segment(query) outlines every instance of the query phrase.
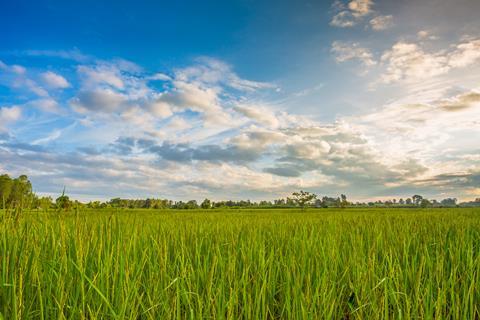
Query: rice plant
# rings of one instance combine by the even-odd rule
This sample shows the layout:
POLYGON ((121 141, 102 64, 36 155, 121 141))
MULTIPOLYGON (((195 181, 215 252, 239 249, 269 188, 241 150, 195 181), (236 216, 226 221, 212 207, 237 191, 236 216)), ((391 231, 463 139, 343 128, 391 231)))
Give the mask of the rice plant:
POLYGON ((7 319, 416 319, 475 319, 480 317, 480 209, 332 209, 306 210, 200 210, 196 211, 154 210, 86 210, 73 213, 28 211, 15 218, 3 214, 0 229, 0 318, 7 319))

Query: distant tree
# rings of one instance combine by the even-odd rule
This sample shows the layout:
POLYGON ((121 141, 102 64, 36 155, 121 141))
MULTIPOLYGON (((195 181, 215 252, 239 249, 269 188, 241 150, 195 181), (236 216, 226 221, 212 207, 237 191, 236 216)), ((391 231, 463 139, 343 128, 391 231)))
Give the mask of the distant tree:
POLYGON ((25 207, 29 205, 32 200, 33 195, 32 191, 32 187, 31 183, 26 175, 22 175, 17 178, 13 180, 12 189, 10 194, 9 203, 11 206, 18 207, 25 207))
POLYGON ((72 207, 72 202, 69 198, 69 197, 65 195, 65 187, 64 189, 61 196, 56 199, 56 205, 57 209, 68 210, 72 207))
POLYGON ((50 197, 42 197, 38 199, 38 207, 43 210, 46 211, 51 208, 52 208, 53 204, 53 199, 50 197))
POLYGON ((344 208, 350 204, 348 203, 346 195, 342 194, 341 193, 340 207, 343 208, 344 208))
POLYGON ((90 201, 87 205, 88 208, 94 209, 98 209, 102 207, 102 203, 99 201, 90 201))
POLYGON ((304 209, 317 197, 315 194, 305 191, 301 190, 300 192, 294 192, 292 195, 292 199, 296 204, 302 208, 302 210, 306 210, 304 209))
POLYGON ((413 196, 412 197, 413 203, 418 206, 420 205, 423 198, 421 195, 415 195, 413 196))
POLYGON ((456 206, 457 202, 457 199, 455 198, 448 198, 444 199, 440 202, 442 206, 456 206))
POLYGON ((186 204, 185 208, 188 209, 195 209, 199 208, 199 207, 196 200, 189 200, 186 204))
POLYGON ((405 202, 407 206, 408 205, 412 205, 412 199, 411 198, 407 198, 405 202))
POLYGON ((2 174, 4 175, 0 175, 0 202, 1 208, 5 209, 10 198, 10 195, 12 191, 13 183, 13 179, 12 179, 6 174, 2 174))
POLYGON ((324 199, 316 199, 314 202, 314 206, 318 208, 323 208, 327 207, 327 204, 322 200, 324 199))
POLYGON ((431 202, 427 199, 423 198, 422 199, 420 203, 420 205, 423 209, 424 208, 431 206, 431 202))
POLYGON ((404 205, 405 204, 405 200, 404 202, 403 198, 400 198, 399 200, 399 204, 402 205, 404 205))
POLYGON ((263 200, 259 202, 259 206, 262 207, 271 207, 274 205, 269 201, 263 200))
POLYGON ((201 208, 206 209, 210 209, 212 206, 212 204, 210 200, 206 198, 201 204, 201 208))
POLYGON ((296 205, 296 201, 293 199, 289 197, 287 197, 286 202, 286 206, 291 207, 295 206, 296 205))

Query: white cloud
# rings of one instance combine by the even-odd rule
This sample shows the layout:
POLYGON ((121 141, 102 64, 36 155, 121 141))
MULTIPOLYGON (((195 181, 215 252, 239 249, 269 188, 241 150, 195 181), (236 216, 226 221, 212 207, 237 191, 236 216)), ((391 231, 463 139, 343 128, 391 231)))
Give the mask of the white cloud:
POLYGON ((258 149, 256 150, 266 151, 266 147, 271 147, 275 145, 283 144, 288 137, 285 134, 278 130, 272 129, 265 129, 254 127, 245 130, 229 140, 229 142, 241 149, 258 149))
POLYGON ((478 107, 480 106, 480 92, 473 90, 472 91, 460 94, 456 96, 445 98, 435 102, 437 105, 445 111, 454 111, 452 112, 460 111, 464 111, 469 108, 478 107))
POLYGON ((32 93, 38 96, 47 97, 48 93, 45 89, 40 86, 33 80, 29 78, 27 70, 25 67, 18 65, 8 65, 0 61, 0 69, 3 71, 0 75, 0 84, 4 84, 4 85, 17 91, 22 91, 26 89, 27 93, 32 93))
POLYGON ((34 140, 32 143, 33 145, 37 145, 46 144, 57 139, 61 136, 62 131, 58 129, 56 129, 46 136, 46 137, 34 140))
POLYGON ((385 73, 382 77, 383 82, 388 83, 403 80, 414 80, 428 78, 445 73, 449 71, 448 58, 440 53, 427 53, 415 43, 398 42, 388 51, 383 54, 381 60, 387 64, 387 69, 385 73))
POLYGON ((182 131, 188 129, 192 127, 192 124, 183 118, 179 116, 173 116, 169 121, 166 127, 166 129, 171 129, 175 131, 182 131))
POLYGON ((203 86, 197 83, 176 80, 173 81, 174 89, 160 95, 157 102, 157 108, 159 107, 158 102, 162 102, 167 103, 178 110, 183 110, 187 109, 201 113, 206 121, 212 123, 225 124, 229 122, 230 117, 222 108, 219 104, 219 88, 203 86))
POLYGON ((18 65, 12 65, 11 67, 10 65, 10 70, 14 73, 18 75, 24 75, 26 72, 26 68, 22 66, 18 65))
POLYGON ((471 39, 473 40, 468 40, 456 45, 455 50, 450 54, 449 59, 449 66, 454 68, 461 67, 465 67, 471 65, 476 62, 480 59, 480 39, 471 39))
POLYGON ((369 15, 372 11, 373 1, 371 0, 351 0, 345 7, 345 4, 337 0, 333 5, 337 12, 333 17, 330 23, 332 26, 345 28, 354 26, 361 21, 364 17, 369 15))
POLYGON ((233 72, 231 66, 222 61, 211 58, 205 57, 197 59, 198 63, 190 67, 175 70, 175 80, 183 82, 202 84, 204 86, 216 86, 220 85, 236 89, 241 91, 252 92, 262 89, 266 89, 277 88, 274 84, 249 80, 240 78, 237 74, 233 72))
POLYGON ((397 42, 391 49, 386 51, 382 56, 381 60, 387 68, 381 77, 381 82, 388 83, 403 81, 412 82, 445 74, 454 68, 462 68, 473 64, 480 59, 480 40, 476 39, 471 39, 462 42, 456 45, 450 50, 443 50, 436 52, 427 52, 418 44, 410 42, 397 42))
POLYGON ((5 130, 6 125, 18 121, 21 117, 22 112, 21 108, 17 106, 12 106, 14 107, 4 107, 0 108, 0 131, 5 130))
POLYGON ((373 0, 353 0, 348 3, 348 8, 352 13, 355 17, 362 17, 367 15, 371 12, 371 8, 373 4, 373 0))
POLYGON ((338 13, 332 18, 332 19, 330 23, 332 26, 344 28, 351 27, 355 26, 357 22, 354 18, 351 12, 347 11, 342 11, 338 13))
POLYGON ((51 98, 43 98, 41 99, 37 99, 29 102, 27 105, 41 110, 45 112, 54 113, 60 113, 61 111, 57 101, 51 98))
POLYGON ((56 57, 64 59, 73 60, 79 62, 85 62, 91 60, 93 60, 93 57, 86 55, 82 53, 77 49, 72 49, 74 50, 27 50, 23 52, 25 55, 32 56, 37 56, 56 57))
POLYGON ((102 66, 102 65, 94 67, 81 65, 77 67, 78 72, 83 79, 84 86, 94 88, 98 85, 108 85, 118 89, 124 89, 124 84, 119 70, 111 66, 102 66))
POLYGON ((370 25, 373 30, 378 31, 385 30, 393 26, 393 16, 391 15, 380 15, 375 17, 370 20, 370 25))
POLYGON ((234 110, 248 118, 258 123, 258 124, 273 128, 278 127, 280 123, 276 116, 268 107, 257 105, 252 105, 240 104, 236 106, 235 105, 234 110))
POLYGON ((61 89, 70 87, 70 85, 68 81, 62 76, 53 72, 49 71, 48 71, 41 74, 41 77, 44 82, 48 87, 53 88, 57 88, 61 89))
MULTIPOLYGON (((449 171, 435 158, 444 152, 445 146, 479 133, 479 91, 473 90, 421 100, 412 94, 412 102, 391 104, 363 116, 343 117, 332 123, 324 123, 278 110, 276 105, 261 100, 253 94, 272 85, 240 78, 229 66, 214 60, 202 65, 199 59, 192 67, 174 70, 171 77, 145 74, 127 63, 119 69, 107 63, 83 66, 93 74, 79 72, 83 83, 71 90, 77 92, 70 101, 72 108, 83 115, 67 114, 85 125, 73 133, 63 132, 61 138, 84 151, 71 155, 54 149, 54 144, 45 146, 53 150, 18 152, 29 145, 1 145, 0 160, 13 172, 42 167, 43 177, 35 176, 45 186, 68 182, 80 193, 116 181, 114 189, 108 189, 108 195, 136 194, 140 196, 160 192, 167 197, 169 190, 175 190, 174 197, 190 197, 192 193, 218 197, 243 197, 253 191, 256 198, 285 193, 295 188, 308 187, 317 192, 350 192, 369 194, 391 190, 392 186, 407 187, 416 181, 449 171), (165 81, 161 89, 148 83, 154 78, 165 81), (96 74, 107 70, 107 76, 96 74)), ((464 39, 465 46, 460 45, 433 54, 418 44, 402 43, 385 54, 384 66, 392 66, 391 73, 400 75, 390 81, 400 81, 423 76, 419 70, 441 67, 454 68, 454 60, 459 66, 476 62, 474 39, 464 39)), ((367 67, 378 65, 372 53, 357 43, 334 42, 331 49, 338 62, 357 60, 367 67)), ((58 106, 53 98, 45 97, 24 105, 49 111, 58 106)), ((18 120, 21 114, 2 108, 0 112, 1 123, 18 120)), ((49 128, 50 135, 31 140, 39 145, 60 138, 59 133, 49 128)), ((456 163, 455 169, 465 169, 467 165, 456 163)))
POLYGON ((161 100, 157 100, 147 104, 147 109, 155 116, 159 118, 165 118, 171 116, 173 113, 170 104, 162 101, 161 100))
MULTIPOLYGON (((436 163, 435 159, 441 156, 447 147, 451 147, 462 140, 464 149, 468 144, 464 142, 473 139, 480 134, 480 124, 474 122, 480 118, 480 93, 476 91, 467 91, 453 96, 444 96, 425 101, 419 102, 415 93, 402 102, 397 102, 390 104, 375 112, 347 120, 358 125, 365 134, 375 139, 384 156, 392 159, 405 157, 412 154, 428 163, 432 171, 445 172, 448 168, 440 161, 436 163)), ((474 144, 473 149, 478 148, 474 144)))
POLYGON ((121 114, 121 118, 126 121, 127 124, 134 127, 141 128, 142 131, 147 132, 155 132, 155 118, 151 114, 146 112, 141 107, 135 106, 125 110, 121 114))
POLYGON ((88 111, 93 111, 104 112, 108 113, 121 111, 127 101, 126 96, 111 89, 99 89, 91 91, 83 91, 79 92, 78 96, 72 99, 70 102, 73 107, 77 112, 81 113, 85 113, 88 111))
POLYGON ((156 80, 165 81, 171 81, 172 79, 171 77, 163 73, 157 73, 155 74, 146 78, 149 80, 153 80, 152 81, 156 80))
POLYGON ((438 37, 432 34, 431 31, 427 30, 421 30, 417 33, 417 37, 422 40, 434 40, 438 39, 438 37))
POLYGON ((332 43, 331 51, 334 55, 336 61, 340 63, 345 62, 351 60, 359 60, 364 66, 369 67, 376 65, 376 61, 375 61, 373 56, 369 49, 361 47, 359 43, 347 43, 339 41, 336 41, 332 43))

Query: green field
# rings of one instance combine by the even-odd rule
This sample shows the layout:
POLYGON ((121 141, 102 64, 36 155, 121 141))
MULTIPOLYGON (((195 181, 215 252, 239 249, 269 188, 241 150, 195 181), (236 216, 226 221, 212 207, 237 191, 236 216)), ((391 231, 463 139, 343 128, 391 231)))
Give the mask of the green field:
POLYGON ((213 210, 203 211, 107 210, 66 213, 24 212, 18 220, 3 215, 0 231, 0 312, 4 319, 359 319, 478 319, 480 315, 480 209, 311 209, 306 211, 278 210, 213 210))

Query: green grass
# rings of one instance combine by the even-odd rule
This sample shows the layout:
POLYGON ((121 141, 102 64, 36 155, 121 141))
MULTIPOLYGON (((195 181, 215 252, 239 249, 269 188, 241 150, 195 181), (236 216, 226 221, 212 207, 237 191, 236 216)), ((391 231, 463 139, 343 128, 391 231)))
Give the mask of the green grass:
POLYGON ((480 312, 480 209, 322 209, 303 212, 295 210, 157 211, 152 210, 118 211, 86 211, 77 214, 30 212, 16 220, 3 217, 0 229, 0 318, 11 319, 338 319, 479 319, 480 312))

